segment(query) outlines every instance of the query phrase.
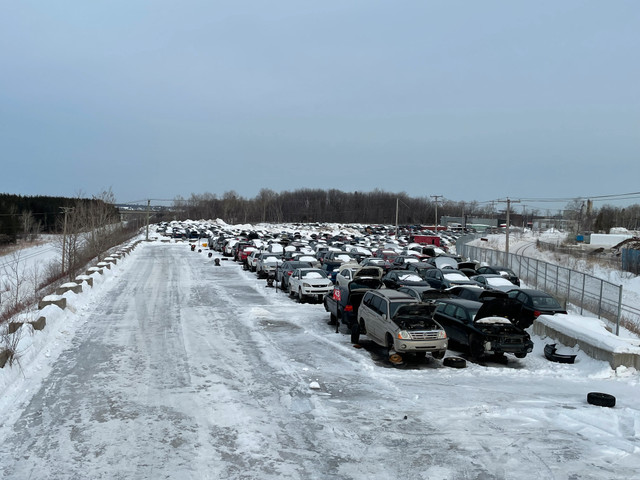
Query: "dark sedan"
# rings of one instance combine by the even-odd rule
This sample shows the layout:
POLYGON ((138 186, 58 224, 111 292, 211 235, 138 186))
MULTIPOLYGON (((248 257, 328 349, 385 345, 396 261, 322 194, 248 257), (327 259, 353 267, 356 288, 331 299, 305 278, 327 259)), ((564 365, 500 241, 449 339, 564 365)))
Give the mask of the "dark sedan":
POLYGON ((520 305, 520 310, 516 324, 522 328, 527 328, 532 325, 534 320, 539 316, 543 314, 548 315, 553 315, 557 313, 567 314, 566 309, 552 296, 545 292, 533 289, 514 289, 507 292, 509 297, 518 301, 520 305))
POLYGON ((520 280, 513 270, 507 267, 490 265, 491 266, 481 266, 476 268, 476 274, 497 274, 502 276, 508 280, 516 286, 520 286, 520 280))
POLYGON ((512 299, 497 299, 483 303, 470 300, 456 299, 443 299, 438 302, 433 318, 444 327, 450 342, 469 350, 471 357, 477 360, 489 354, 495 355, 500 357, 507 353, 513 354, 518 358, 523 358, 533 350, 533 344, 528 333, 512 323, 508 317, 513 317, 514 303, 512 299))
POLYGON ((426 270, 424 278, 428 283, 432 287, 443 290, 458 285, 479 285, 478 283, 470 279, 458 270, 451 268, 446 268, 442 269, 438 268, 433 268, 435 269, 426 270))
POLYGON ((391 270, 381 279, 387 288, 396 289, 402 286, 430 286, 423 278, 416 274, 405 270, 391 270))

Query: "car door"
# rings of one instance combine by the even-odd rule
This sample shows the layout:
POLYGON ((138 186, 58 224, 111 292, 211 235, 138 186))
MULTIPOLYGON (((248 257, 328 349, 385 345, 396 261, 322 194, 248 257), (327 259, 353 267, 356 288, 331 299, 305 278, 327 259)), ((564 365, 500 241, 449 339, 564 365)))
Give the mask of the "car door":
POLYGON ((386 330, 385 325, 389 314, 387 301, 383 298, 375 295, 373 302, 375 308, 376 314, 372 316, 371 322, 373 327, 374 334, 376 342, 382 345, 384 344, 384 334, 386 330))
POLYGON ((463 308, 457 305, 453 312, 452 329, 452 334, 453 340, 461 345, 469 346, 469 337, 472 321, 467 311, 463 308))

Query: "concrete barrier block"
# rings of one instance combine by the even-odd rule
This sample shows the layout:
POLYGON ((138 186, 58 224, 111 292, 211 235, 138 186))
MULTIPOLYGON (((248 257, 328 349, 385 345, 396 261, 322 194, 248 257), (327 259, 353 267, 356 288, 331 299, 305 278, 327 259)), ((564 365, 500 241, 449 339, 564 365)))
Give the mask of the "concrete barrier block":
POLYGON ((24 322, 10 322, 8 325, 7 329, 7 333, 10 334, 11 334, 15 333, 18 329, 22 327, 23 323, 24 322))
POLYGON ((91 287, 93 287, 93 279, 94 278, 89 275, 80 275, 75 278, 76 283, 81 284, 86 283, 91 287))
POLYGON ((63 297, 55 295, 48 295, 38 302, 38 307, 40 310, 49 305, 55 305, 62 309, 66 309, 66 297, 63 297))
POLYGON ((102 275, 103 273, 103 268, 97 267, 91 267, 86 270, 86 274, 89 275, 90 275, 94 273, 98 273, 102 275))
POLYGON ((78 294, 82 292, 82 287, 80 284, 73 282, 63 284, 56 289, 56 295, 62 295, 67 292, 70 291, 74 293, 78 294))
POLYGON ((104 262, 101 262, 97 263, 97 266, 101 268, 105 268, 109 269, 111 268, 111 264, 103 261, 104 262))
POLYGON ((548 337, 559 343, 568 347, 573 347, 577 344, 581 350, 590 357, 595 359, 608 362, 613 370, 620 366, 632 367, 640 371, 640 353, 636 353, 628 349, 625 351, 616 351, 616 349, 610 348, 603 342, 589 341, 585 339, 577 339, 572 336, 557 329, 550 325, 535 320, 533 326, 533 333, 541 337, 548 337))
POLYGON ((28 322, 33 326, 34 331, 35 330, 42 330, 45 328, 46 324, 46 319, 44 316, 41 316, 35 321, 28 322))

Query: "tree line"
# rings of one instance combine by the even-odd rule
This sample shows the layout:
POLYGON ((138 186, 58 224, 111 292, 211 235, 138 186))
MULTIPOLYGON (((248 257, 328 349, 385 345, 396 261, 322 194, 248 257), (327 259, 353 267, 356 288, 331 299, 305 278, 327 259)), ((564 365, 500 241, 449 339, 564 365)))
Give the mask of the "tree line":
MULTIPOLYGON (((438 221, 443 216, 467 218, 495 218, 505 222, 507 212, 494 210, 498 202, 468 202, 443 199, 437 201, 431 196, 411 197, 405 193, 386 192, 378 189, 368 192, 345 192, 338 190, 306 189, 278 192, 263 188, 255 198, 245 198, 232 191, 225 192, 221 197, 211 193, 193 194, 187 199, 178 196, 174 201, 173 212, 176 219, 209 219, 220 218, 231 224, 264 222, 269 223, 310 223, 319 222, 385 224, 395 224, 397 215, 397 222, 402 225, 434 225, 437 210, 438 221)), ((612 227, 622 227, 632 230, 640 229, 640 205, 636 204, 627 207, 603 206, 598 209, 590 201, 574 200, 563 209, 554 213, 534 209, 524 212, 510 211, 510 223, 516 227, 537 219, 572 220, 571 227, 576 231, 608 232, 612 227)))

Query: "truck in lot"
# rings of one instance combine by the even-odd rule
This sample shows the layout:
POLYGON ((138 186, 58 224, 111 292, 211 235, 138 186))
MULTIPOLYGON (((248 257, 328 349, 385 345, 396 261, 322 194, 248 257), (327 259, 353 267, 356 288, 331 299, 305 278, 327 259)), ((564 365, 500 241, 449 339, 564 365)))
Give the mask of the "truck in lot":
POLYGON ((440 247, 441 245, 441 240, 439 236, 435 235, 414 235, 410 238, 413 243, 417 243, 425 245, 434 245, 440 247))

